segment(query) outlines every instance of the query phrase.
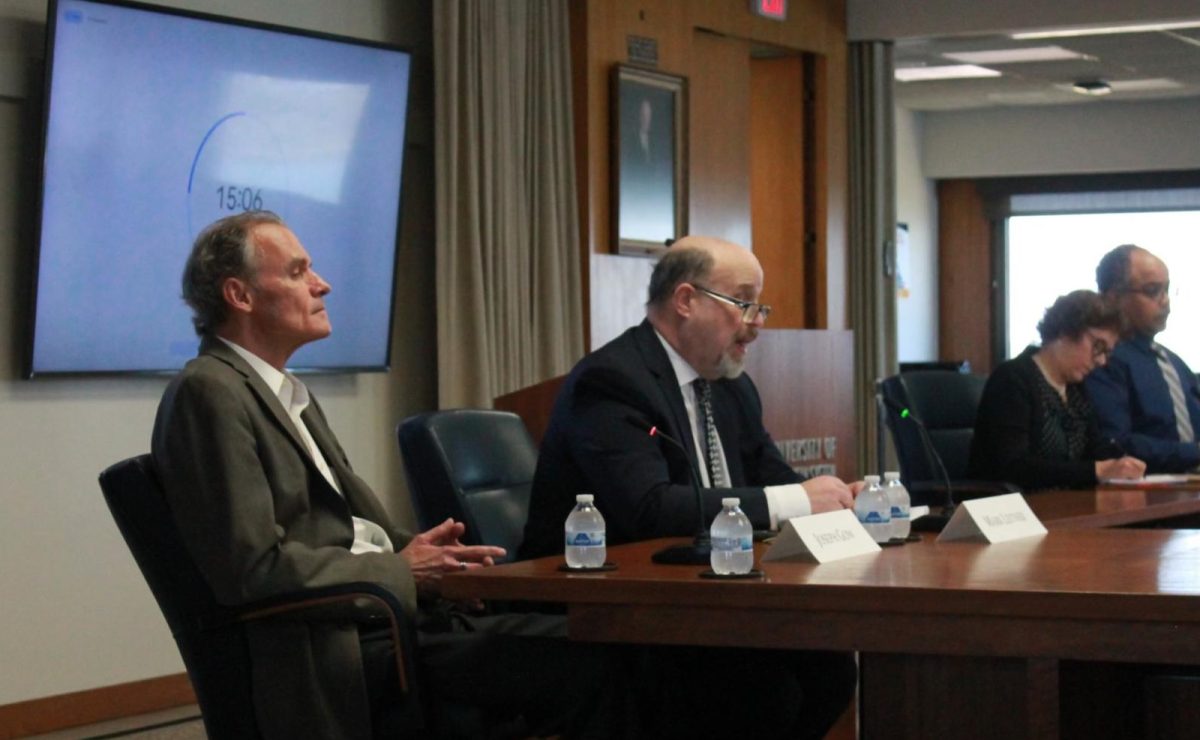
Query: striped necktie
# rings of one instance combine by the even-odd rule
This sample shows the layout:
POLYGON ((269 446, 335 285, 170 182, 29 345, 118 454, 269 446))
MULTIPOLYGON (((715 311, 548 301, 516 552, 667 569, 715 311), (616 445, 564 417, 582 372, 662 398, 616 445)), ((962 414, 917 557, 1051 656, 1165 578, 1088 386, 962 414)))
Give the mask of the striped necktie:
POLYGON ((720 452, 719 440, 713 416, 711 387, 705 379, 698 378, 692 382, 697 400, 697 408, 704 431, 703 444, 711 487, 720 488, 729 488, 730 484, 723 463, 720 452))
POLYGON ((1157 362, 1166 382, 1172 402, 1175 416, 1178 435, 1181 442, 1192 442, 1196 440, 1180 378, 1177 369, 1171 361, 1167 352, 1162 346, 1156 343, 1151 343, 1151 348, 1157 358, 1157 362))

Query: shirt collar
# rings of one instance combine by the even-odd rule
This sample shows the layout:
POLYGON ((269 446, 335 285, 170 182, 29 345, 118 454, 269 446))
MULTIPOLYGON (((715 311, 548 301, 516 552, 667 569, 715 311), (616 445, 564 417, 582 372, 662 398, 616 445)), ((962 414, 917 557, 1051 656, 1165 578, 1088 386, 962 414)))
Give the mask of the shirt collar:
POLYGON ((293 405, 302 409, 308 405, 308 393, 306 387, 289 373, 280 371, 258 356, 234 342, 223 337, 217 337, 232 349, 251 366, 283 404, 284 408, 290 411, 293 405))
POLYGON ((1134 347, 1139 349, 1147 353, 1155 354, 1155 346, 1154 337, 1140 334, 1135 334, 1123 341, 1129 342, 1134 347))
POLYGON ((681 387, 686 387, 701 375, 681 356, 659 332, 655 328, 655 334, 665 350, 668 356, 678 382, 681 387))

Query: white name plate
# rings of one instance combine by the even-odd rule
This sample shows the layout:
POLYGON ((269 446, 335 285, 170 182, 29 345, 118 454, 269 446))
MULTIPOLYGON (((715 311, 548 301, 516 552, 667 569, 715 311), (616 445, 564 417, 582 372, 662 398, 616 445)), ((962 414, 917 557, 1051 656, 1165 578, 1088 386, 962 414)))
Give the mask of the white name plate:
POLYGON ((983 540, 991 544, 1044 534, 1048 532, 1032 511, 1021 494, 1014 493, 967 501, 959 504, 953 516, 937 539, 941 541, 968 540, 983 540))
POLYGON ((858 555, 879 552, 881 548, 866 531, 851 510, 843 510, 789 519, 784 524, 780 532, 761 559, 765 562, 793 559, 814 560, 818 563, 824 563, 858 555))

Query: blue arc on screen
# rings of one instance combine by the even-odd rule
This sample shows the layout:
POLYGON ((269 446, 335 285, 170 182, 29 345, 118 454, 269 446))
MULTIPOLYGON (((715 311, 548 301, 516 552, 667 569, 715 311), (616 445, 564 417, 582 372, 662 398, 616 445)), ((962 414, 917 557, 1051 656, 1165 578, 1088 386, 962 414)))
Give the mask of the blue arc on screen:
POLYGON ((218 128, 227 121, 233 118, 246 115, 244 111, 227 114, 216 121, 204 136, 195 153, 189 174, 187 193, 191 194, 196 168, 205 145, 218 128))

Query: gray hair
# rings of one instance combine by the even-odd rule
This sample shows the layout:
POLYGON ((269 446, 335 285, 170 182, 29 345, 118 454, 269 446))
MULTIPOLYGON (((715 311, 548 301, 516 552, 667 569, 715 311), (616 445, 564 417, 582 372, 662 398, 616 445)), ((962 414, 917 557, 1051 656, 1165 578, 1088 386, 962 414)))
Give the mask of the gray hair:
POLYGON ((647 307, 660 306, 666 303, 674 293, 677 286, 683 283, 693 283, 702 281, 709 276, 715 261, 712 254, 704 249, 684 247, 676 250, 668 250, 655 266, 650 279, 647 303, 647 307))
POLYGON ((284 225, 282 219, 271 211, 248 211, 223 218, 207 226, 196 238, 182 275, 182 298, 193 311, 192 321, 197 335, 212 336, 228 317, 228 306, 222 293, 225 280, 234 277, 248 280, 254 276, 256 268, 256 250, 249 237, 253 228, 262 224, 284 225))

